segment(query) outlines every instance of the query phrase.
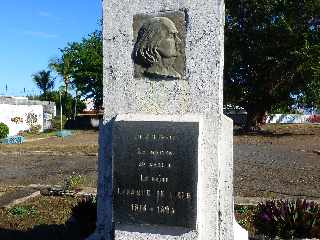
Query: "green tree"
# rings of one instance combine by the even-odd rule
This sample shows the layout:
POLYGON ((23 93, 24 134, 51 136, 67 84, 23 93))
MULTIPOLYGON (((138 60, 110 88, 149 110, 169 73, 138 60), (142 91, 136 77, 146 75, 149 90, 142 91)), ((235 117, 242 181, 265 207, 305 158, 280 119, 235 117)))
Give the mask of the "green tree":
POLYGON ((102 107, 102 97, 103 65, 102 36, 102 31, 95 31, 94 33, 90 34, 79 42, 68 43, 67 47, 61 49, 61 58, 57 59, 49 64, 56 71, 63 76, 65 83, 71 83, 75 87, 82 97, 94 99, 95 107, 98 109, 102 107))
POLYGON ((320 41, 319 25, 320 1, 316 0, 244 0, 226 0, 225 52, 225 103, 241 106, 247 111, 247 127, 256 128, 266 112, 271 110, 274 105, 287 105, 294 100, 298 94, 306 94, 307 83, 311 81, 310 76, 314 75, 315 70, 311 63, 317 62, 316 58, 320 55, 319 45, 320 41))
POLYGON ((4 123, 0 122, 0 139, 5 138, 8 136, 9 132, 9 127, 4 123))
POLYGON ((51 71, 42 70, 32 75, 33 80, 34 82, 43 93, 44 98, 46 97, 48 93, 54 86, 54 80, 51 76, 51 71))
POLYGON ((65 54, 60 58, 51 59, 49 63, 49 68, 56 72, 57 73, 62 77, 64 84, 65 89, 64 92, 67 93, 68 93, 71 75, 71 71, 72 69, 70 63, 70 57, 66 54, 65 54))
MULTIPOLYGON (((77 99, 73 98, 71 94, 63 92, 61 95, 61 99, 63 112, 63 115, 69 119, 73 117, 75 113, 75 104, 77 104, 77 112, 80 112, 84 110, 86 106, 84 102, 77 96, 77 99)), ((48 93, 46 97, 45 98, 42 94, 39 99, 41 100, 45 100, 55 102, 56 106, 57 106, 58 116, 60 113, 60 96, 59 91, 53 91, 48 93)))
POLYGON ((298 96, 297 100, 299 105, 304 108, 310 108, 319 111, 320 109, 320 53, 320 44, 311 46, 306 45, 305 51, 301 54, 305 59, 304 63, 301 67, 301 70, 306 72, 307 77, 308 75, 308 80, 306 83, 305 87, 298 96), (314 55, 312 58, 307 58, 310 53, 314 55), (308 71, 310 67, 313 71, 308 71))

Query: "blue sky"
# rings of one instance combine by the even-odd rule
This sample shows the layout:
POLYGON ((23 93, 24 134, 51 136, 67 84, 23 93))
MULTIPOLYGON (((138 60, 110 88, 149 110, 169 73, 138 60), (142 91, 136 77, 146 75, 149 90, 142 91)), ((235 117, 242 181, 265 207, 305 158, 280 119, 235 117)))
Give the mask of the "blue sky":
MULTIPOLYGON (((31 75, 40 70, 47 69, 48 61, 52 58, 59 56, 59 48, 65 47, 68 42, 77 41, 99 28, 99 20, 102 14, 101 0, 1 0, 0 17, 0 95, 9 95, 24 96, 24 87, 28 95, 40 92, 33 82, 31 75), (9 90, 6 93, 6 84, 9 90)), ((60 79, 56 79, 56 88, 61 84, 60 79)))

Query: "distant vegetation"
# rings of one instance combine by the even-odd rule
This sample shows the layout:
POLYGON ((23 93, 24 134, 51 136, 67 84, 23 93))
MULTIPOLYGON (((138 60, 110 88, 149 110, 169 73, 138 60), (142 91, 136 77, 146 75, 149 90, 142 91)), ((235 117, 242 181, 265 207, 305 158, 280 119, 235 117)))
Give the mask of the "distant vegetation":
POLYGON ((3 123, 0 123, 0 139, 6 138, 7 137, 9 133, 9 129, 7 125, 3 123))
POLYGON ((224 90, 225 104, 231 104, 242 107, 247 111, 247 128, 256 127, 262 120, 267 111, 278 109, 290 110, 290 105, 297 104, 303 107, 320 107, 320 0, 307 0, 291 1, 281 0, 277 1, 239 0, 226 0, 225 50, 225 86, 224 90))
MULTIPOLYGON (((314 0, 289 1, 283 0, 275 1, 241 0, 226 0, 225 37, 225 53, 224 94, 225 104, 244 108, 247 113, 247 128, 254 129, 262 122, 266 112, 280 111, 293 112, 292 105, 311 108, 320 108, 320 1, 314 0)), ((93 98, 96 109, 102 109, 102 90, 103 70, 102 31, 100 29, 83 38, 81 41, 68 43, 66 47, 60 49, 60 56, 49 61, 49 68, 61 76, 64 84, 64 91, 67 95, 70 89, 76 90, 82 98, 93 98)))

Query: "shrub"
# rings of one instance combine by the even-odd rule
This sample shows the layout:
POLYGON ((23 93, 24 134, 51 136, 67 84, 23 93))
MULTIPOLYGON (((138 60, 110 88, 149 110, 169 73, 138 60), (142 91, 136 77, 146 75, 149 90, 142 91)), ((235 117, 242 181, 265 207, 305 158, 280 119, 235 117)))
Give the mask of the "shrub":
POLYGON ((3 123, 0 123, 0 139, 5 138, 7 137, 9 133, 9 129, 7 125, 3 123))
POLYGON ((320 209, 318 204, 313 202, 297 199, 299 200, 288 200, 284 201, 280 200, 276 201, 268 201, 264 204, 260 204, 258 205, 256 214, 254 218, 254 221, 256 229, 259 234, 263 234, 273 238, 277 236, 286 239, 290 239, 294 237, 299 238, 308 238, 319 237, 320 215, 320 209))
POLYGON ((79 174, 77 174, 73 172, 72 175, 68 176, 64 181, 65 181, 64 184, 64 189, 67 190, 74 190, 80 186, 84 181, 84 177, 79 174))
MULTIPOLYGON (((57 115, 52 121, 52 128, 55 130, 60 130, 61 127, 60 122, 61 124, 60 115, 57 115)), ((67 121, 67 119, 63 114, 62 121, 62 123, 63 129, 67 121)))
POLYGON ((35 125, 30 126, 29 133, 34 134, 38 134, 41 128, 41 125, 39 124, 35 125))

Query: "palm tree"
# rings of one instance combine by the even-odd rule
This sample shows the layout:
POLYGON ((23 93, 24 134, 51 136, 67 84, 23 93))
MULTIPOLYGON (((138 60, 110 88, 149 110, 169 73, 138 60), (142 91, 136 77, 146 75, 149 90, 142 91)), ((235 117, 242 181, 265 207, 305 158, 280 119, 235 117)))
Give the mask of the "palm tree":
POLYGON ((65 88, 65 92, 67 95, 68 91, 68 87, 70 82, 70 74, 71 70, 70 57, 66 54, 64 54, 60 60, 59 58, 50 60, 49 64, 49 68, 56 72, 57 73, 61 76, 62 76, 65 88))
POLYGON ((48 91, 54 87, 54 80, 51 76, 51 71, 42 70, 32 75, 33 80, 40 90, 43 91, 43 95, 44 97, 47 95, 48 91))

